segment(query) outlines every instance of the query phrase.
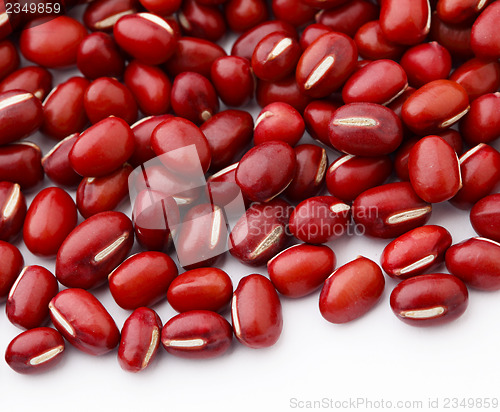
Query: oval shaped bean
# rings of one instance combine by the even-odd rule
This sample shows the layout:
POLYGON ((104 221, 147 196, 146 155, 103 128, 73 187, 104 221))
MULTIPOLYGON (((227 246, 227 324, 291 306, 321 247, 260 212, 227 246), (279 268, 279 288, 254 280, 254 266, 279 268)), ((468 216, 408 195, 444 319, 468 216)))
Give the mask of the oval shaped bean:
POLYGON ((6 313, 10 322, 21 329, 32 329, 43 325, 49 319, 49 312, 48 305, 51 300, 59 291, 57 280, 52 273, 43 267, 36 265, 24 267, 11 289, 7 300, 6 309, 6 313))
POLYGON ((366 313, 373 308, 380 298, 385 286, 385 280, 381 270, 376 263, 364 257, 359 258, 342 266, 332 273, 325 283, 322 289, 319 300, 319 306, 322 316, 328 321, 332 323, 345 323, 358 318, 366 313))
POLYGON ((409 97, 403 105, 402 110, 402 117, 403 121, 410 130, 417 134, 422 135, 437 133, 449 127, 455 123, 469 111, 469 99, 466 90, 456 82, 449 80, 442 79, 430 82, 419 89, 409 97))
POLYGON ((121 212, 102 212, 86 220, 74 229, 67 237, 59 249, 56 260, 55 274, 60 283, 71 288, 89 289, 103 284, 112 270, 116 267, 125 259, 133 244, 133 228, 130 219, 121 212))
POLYGON ((401 143, 403 136, 403 132, 401 122, 397 115, 391 110, 383 106, 372 103, 358 103, 346 104, 335 111, 329 123, 329 136, 332 146, 338 150, 348 154, 363 156, 376 156, 388 154, 396 150, 401 143))
POLYGON ((353 71, 357 60, 357 49, 353 40, 344 34, 335 32, 331 32, 323 35, 314 41, 303 53, 297 65, 296 72, 296 79, 301 91, 310 96, 316 98, 326 97, 331 93, 337 90, 345 81, 353 71))
POLYGON ((29 330, 22 333, 12 340, 8 346, 5 355, 5 359, 8 365, 15 371, 19 373, 26 374, 37 373, 47 371, 56 366, 62 359, 65 347, 64 339, 59 332, 51 328, 43 327, 29 330))
POLYGON ((439 203, 450 199, 457 194, 462 185, 460 169, 460 164, 456 153, 452 147, 439 136, 428 136, 419 140, 413 147, 410 152, 408 162, 409 176, 412 186, 419 197, 430 203, 439 203))
POLYGON ((470 213, 470 220, 474 229, 480 236, 488 238, 500 243, 500 194, 493 194, 485 197, 475 204, 470 213))
POLYGON ((177 267, 172 259, 164 253, 152 251, 147 251, 136 254, 127 259, 110 274, 108 279, 110 291, 117 304, 124 309, 132 310, 144 306, 151 306, 165 298, 168 289, 171 283, 178 273, 177 267))
POLYGON ((167 299, 173 308, 179 312, 185 312, 193 310, 206 310, 218 312, 225 308, 229 303, 232 296, 233 290, 231 278, 223 270, 216 268, 197 268, 185 272, 173 280, 168 290, 167 299))
POLYGON ((446 254, 446 265, 449 271, 470 286, 477 289, 482 290, 492 291, 500 289, 500 244, 492 240, 485 238, 472 238, 456 244, 449 248, 446 254))
POLYGON ((121 338, 118 353, 118 361, 122 369, 131 372, 139 372, 147 368, 154 359, 160 344, 160 339, 162 326, 162 322, 156 312, 151 309, 144 307, 136 309, 127 319, 124 324, 121 333, 121 338))
POLYGON ((254 274, 243 277, 240 281, 233 295, 231 306, 231 316, 233 324, 234 333, 237 339, 244 345, 255 349, 267 347, 274 345, 280 337, 283 325, 281 303, 278 295, 273 285, 268 279, 261 275, 257 274, 254 274))
POLYGON ((449 232, 443 227, 434 225, 429 225, 413 229, 395 239, 388 244, 384 249, 380 259, 382 268, 390 276, 396 279, 405 279, 422 274, 427 271, 435 267, 444 261, 445 253, 452 243, 452 238, 449 232))
POLYGON ((52 321, 56 328, 64 337, 70 343, 78 349, 88 354, 96 356, 102 355, 112 350, 119 344, 120 338, 120 333, 113 319, 101 303, 90 293, 82 289, 67 289, 60 292, 53 298, 49 304, 49 308, 52 321))
POLYGON ((275 199, 267 203, 253 203, 242 218, 240 218, 231 231, 229 242, 230 253, 243 263, 254 266, 263 265, 285 247, 288 237, 286 228, 292 208, 290 204, 280 199, 275 199))
POLYGON ((162 329, 161 340, 163 346, 170 354, 184 358, 199 359, 205 359, 217 357, 223 355, 229 348, 232 342, 232 337, 233 333, 230 324, 220 315, 214 312, 201 310, 196 310, 179 314, 170 319, 162 329))
POLYGON ((391 307, 394 313, 399 319, 408 324, 414 326, 426 326, 442 324, 454 320, 463 314, 467 307, 468 303, 468 292, 466 287, 462 281, 456 277, 451 275, 438 273, 418 276, 403 281, 391 292, 390 303, 391 307))
POLYGON ((27 209, 26 206, 26 200, 18 184, 7 182, 0 182, 0 241, 8 241, 15 237, 21 230, 25 219, 27 209))
POLYGON ((334 252, 328 246, 320 245, 299 244, 291 247, 281 252, 268 262, 267 268, 270 279, 277 291, 285 296, 293 298, 297 298, 305 296, 315 291, 335 269, 336 259, 334 252))
POLYGON ((354 221, 363 233, 374 237, 389 238, 397 237, 410 230, 423 225, 429 220, 432 212, 432 205, 423 201, 417 195, 409 182, 398 182, 387 184, 366 190, 354 200, 352 208, 352 213, 354 221))
POLYGON ((23 228, 23 239, 27 247, 33 254, 43 256, 52 256, 56 255, 62 243, 77 224, 77 212, 75 204, 70 195, 60 188, 54 187, 44 189, 37 194, 33 200, 27 212, 23 228))
POLYGON ((0 145, 4 145, 26 137, 35 132, 43 124, 43 109, 39 99, 32 94, 22 90, 13 90, 0 93, 0 145))

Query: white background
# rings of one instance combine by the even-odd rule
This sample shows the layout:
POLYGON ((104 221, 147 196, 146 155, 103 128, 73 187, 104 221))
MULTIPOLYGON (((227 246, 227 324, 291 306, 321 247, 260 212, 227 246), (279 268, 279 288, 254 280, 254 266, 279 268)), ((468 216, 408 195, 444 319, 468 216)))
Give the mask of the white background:
MULTIPOLYGON (((421 406, 408 404, 406 410, 450 410, 454 401, 447 403, 446 398, 500 398, 500 292, 486 292, 470 291, 469 307, 462 317, 450 324, 429 328, 415 328, 402 323, 393 315, 389 305, 389 294, 397 282, 387 277, 385 291, 379 304, 364 317, 345 325, 330 324, 321 317, 318 307, 319 290, 308 297, 295 300, 282 298, 284 325, 283 332, 277 344, 270 348, 257 350, 246 348, 234 340, 231 350, 222 357, 211 360, 185 360, 167 354, 161 346, 157 357, 148 369, 138 374, 122 371, 117 362, 116 351, 100 357, 94 357, 81 353, 68 344, 64 359, 56 369, 42 375, 30 376, 16 374, 0 358, 0 411, 120 410, 191 411, 283 411, 299 409, 308 401, 344 401, 344 410, 382 410, 380 402, 392 402, 392 409, 397 410, 398 401, 422 401, 421 406), (429 408, 429 399, 435 407, 437 398, 439 408, 429 408), (367 408, 365 399, 374 403, 367 408)), ((362 255, 379 262, 380 254, 388 241, 362 237, 343 237, 328 244, 336 254, 338 267, 362 255)), ((468 212, 459 210, 446 203, 435 205, 429 224, 440 224, 450 231, 455 243, 475 235, 468 218, 468 212)), ((265 268, 256 269, 242 265, 228 256, 218 266, 227 271, 235 287, 242 277, 251 273, 267 274, 265 268)), ((120 329, 130 312, 118 307, 105 286, 93 291, 112 315, 120 329)), ((20 331, 0 313, 0 347, 3 352, 8 344, 20 331)), ((16 244, 24 255, 26 264, 40 264, 54 271, 54 261, 33 257, 19 238, 16 244)), ((154 306, 164 323, 176 313, 166 302, 154 306)), ((36 134, 28 139, 40 144, 45 155, 53 143, 50 139, 36 134)), ((70 71, 59 71, 55 77, 61 81, 76 74, 70 71)), ((254 104, 249 109, 255 118, 260 109, 254 104)), ((339 155, 328 149, 330 162, 339 155)), ((306 135, 299 143, 308 143, 312 140, 306 135)), ((28 204, 36 193, 27 193, 28 204)), ((128 201, 119 210, 129 211, 128 201)), ((230 320, 229 309, 222 313, 230 320)), ((435 271, 446 271, 444 264, 435 271)), ((46 178, 44 184, 51 187, 51 182, 46 178)), ((500 150, 500 141, 493 145, 500 150)))

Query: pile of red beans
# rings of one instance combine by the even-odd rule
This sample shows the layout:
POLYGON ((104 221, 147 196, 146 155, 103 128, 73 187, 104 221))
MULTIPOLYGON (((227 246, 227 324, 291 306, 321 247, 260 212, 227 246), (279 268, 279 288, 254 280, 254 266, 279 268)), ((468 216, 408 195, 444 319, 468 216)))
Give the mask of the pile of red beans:
POLYGON ((391 292, 390 305, 398 319, 415 326, 436 325, 459 317, 468 305, 468 287, 488 291, 500 290, 500 193, 500 153, 490 144, 500 137, 500 1, 476 0, 97 0, 84 5, 83 23, 66 15, 43 17, 49 1, 38 1, 38 15, 11 16, 0 25, 0 296, 6 300, 7 319, 24 331, 6 349, 5 360, 16 372, 29 373, 50 369, 62 358, 66 341, 90 355, 101 355, 117 348, 120 367, 136 373, 151 363, 161 343, 170 354, 188 358, 210 358, 226 353, 234 338, 251 349, 272 346, 283 330, 280 297, 299 298, 321 289, 318 308, 325 319, 333 323, 349 322, 367 313, 380 299, 385 287, 384 273, 401 281, 391 292), (116 210, 129 195, 129 176, 152 158, 192 145, 196 148, 211 202, 195 204, 205 187, 183 190, 192 166, 181 157, 173 157, 174 168, 151 168, 136 182, 139 192, 131 218, 116 210), (448 201, 456 208, 470 209, 470 220, 479 236, 454 245, 446 228, 428 224, 433 204, 448 201), (327 244, 355 235, 389 239, 378 263, 362 256, 336 269, 336 254, 327 244), (230 275, 214 266, 220 256, 206 256, 203 251, 218 247, 247 266, 267 266, 268 277, 254 273, 242 278, 234 291, 230 275), (120 332, 112 317, 91 291, 106 284, 117 305, 131 313, 120 332), (237 194, 243 194, 247 210, 229 232, 223 210, 237 194), (16 246, 21 237, 32 254, 55 259, 55 274, 38 265, 27 265, 16 246), (177 236, 177 253, 193 258, 183 274, 168 253, 171 236, 177 236), (36 144, 21 140, 38 131, 55 142, 52 151, 43 154, 36 144), (152 306, 164 299, 179 313, 163 325, 152 306), (52 70, 76 66, 82 74, 53 86, 52 70), (233 108, 220 111, 219 100, 227 107, 243 107, 255 98, 262 110, 255 122, 249 112, 233 108), (229 55, 217 43, 230 30, 238 34, 229 55), (147 224, 168 214, 183 223, 175 234, 170 219, 157 227, 147 224), (24 193, 37 192, 44 182, 53 185, 38 192, 27 209, 24 193), (318 144, 298 144, 306 130, 318 144), (220 314, 231 305, 231 324, 220 314), (143 251, 129 257, 135 241, 143 251), (19 51, 29 64, 19 69, 19 51), (444 262, 449 273, 433 273, 444 262), (55 329, 43 326, 50 318, 55 329), (327 154, 337 158, 329 165, 327 154), (78 212, 85 220, 78 225, 78 212))

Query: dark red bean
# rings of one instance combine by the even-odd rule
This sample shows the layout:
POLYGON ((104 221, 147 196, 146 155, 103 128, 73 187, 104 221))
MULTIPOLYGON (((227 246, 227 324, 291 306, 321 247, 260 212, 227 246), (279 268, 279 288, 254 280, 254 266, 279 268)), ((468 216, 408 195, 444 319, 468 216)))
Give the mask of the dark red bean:
POLYGON ((78 174, 89 177, 99 177, 108 175, 118 169, 132 155, 134 148, 134 139, 132 131, 125 121, 119 118, 114 117, 110 117, 102 120, 91 127, 81 134, 78 139, 74 144, 69 154, 71 165, 78 174))
POLYGON ((216 268, 199 268, 184 272, 172 281, 168 290, 167 297, 169 304, 178 312, 185 312, 193 310, 208 310, 218 312, 226 308, 231 300, 233 292, 233 288, 231 278, 223 270, 216 268))
POLYGON ((174 30, 170 22, 157 15, 150 13, 139 13, 122 16, 113 27, 113 32, 115 40, 120 47, 127 53, 146 64, 155 65, 166 62, 173 54, 175 50, 177 42, 177 34, 174 30))
POLYGON ((281 141, 269 141, 261 144, 249 150, 243 157, 239 163, 236 173, 236 181, 245 196, 252 201, 268 202, 285 190, 292 180, 295 174, 296 164, 296 159, 294 150, 286 143, 281 141))
POLYGON ((467 92, 471 102, 484 94, 496 92, 500 86, 500 64, 496 61, 487 61, 475 58, 474 58, 457 67, 449 78, 461 85, 467 92))
POLYGON ((256 76, 260 79, 267 81, 275 81, 280 80, 293 73, 302 52, 300 45, 294 36, 281 32, 274 32, 264 37, 257 45, 252 56, 252 68, 256 76))
POLYGON ((112 350, 119 344, 120 338, 120 333, 113 319, 101 303, 90 293, 85 290, 79 289, 67 289, 60 292, 53 298, 49 304, 49 308, 52 321, 55 326, 68 342, 80 350, 88 354, 96 356, 102 355, 112 350))
POLYGON ((42 167, 46 175, 56 184, 64 186, 74 186, 78 185, 82 177, 74 171, 69 160, 69 154, 74 144, 80 135, 76 134, 73 134, 62 140, 55 145, 41 160, 42 167))
POLYGON ((150 165, 148 164, 146 168, 136 168, 131 176, 131 184, 130 188, 134 188, 138 192, 145 189, 155 191, 159 193, 163 193, 163 197, 173 196, 179 204, 179 208, 183 206, 188 207, 192 206, 196 200, 202 197, 203 187, 193 187, 193 182, 190 176, 184 176, 171 172, 165 167, 154 162, 150 165))
POLYGON ((482 96, 471 102, 469 112, 465 115, 460 124, 460 131, 467 142, 472 145, 476 145, 480 143, 488 143, 492 142, 500 137, 500 117, 497 115, 500 109, 500 93, 490 93, 482 96))
POLYGON ((304 144, 296 147, 294 149, 296 155, 297 165, 294 178, 290 184, 284 192, 284 194, 288 199, 301 201, 313 196, 317 195, 322 188, 325 180, 325 176, 328 160, 326 150, 316 145, 310 144, 304 144))
POLYGON ((173 197, 160 191, 147 189, 139 192, 134 202, 132 217, 136 238, 140 245, 147 250, 162 251, 170 246, 172 236, 171 229, 180 222, 179 208, 173 197))
POLYGON ((87 218, 101 212, 114 210, 127 196, 129 192, 128 183, 128 178, 133 169, 129 164, 124 164, 122 167, 109 175, 101 177, 88 177, 81 180, 76 193, 76 203, 78 210, 83 217, 87 218))
POLYGON ((436 7, 437 14, 439 18, 448 23, 453 24, 465 23, 469 22, 471 18, 475 18, 488 4, 490 0, 438 0, 436 7))
POLYGON ((226 56, 226 52, 218 45, 207 40, 188 37, 183 37, 178 40, 177 45, 171 58, 166 62, 165 67, 169 76, 174 77, 188 71, 199 73, 205 77, 210 79, 211 68, 214 61, 221 57, 226 56))
POLYGON ((23 190, 32 188, 41 182, 44 177, 44 172, 41 163, 41 149, 36 145, 29 142, 23 142, 21 143, 16 143, 0 147, 0 181, 8 181, 19 184, 23 190))
POLYGON ((194 123, 180 117, 172 117, 159 124, 153 131, 151 138, 151 146, 157 156, 161 156, 162 163, 170 170, 188 176, 200 173, 200 164, 202 173, 207 172, 210 166, 212 158, 208 141, 202 132, 194 123), (194 150, 188 148, 192 145, 196 146, 194 150))
POLYGON ((22 30, 19 42, 20 51, 25 58, 37 64, 50 68, 59 68, 76 65, 78 48, 81 42, 87 33, 86 29, 79 21, 67 16, 58 16, 52 19, 46 20, 34 19, 22 30))
POLYGON ((235 32, 242 32, 251 29, 260 23, 264 22, 268 17, 266 2, 262 0, 229 0, 225 5, 225 17, 230 29, 235 32))
POLYGON ((244 263, 254 266, 259 266, 264 264, 282 250, 286 245, 288 238, 286 229, 292 208, 290 204, 280 199, 275 199, 267 203, 253 203, 242 218, 236 223, 231 232, 230 237, 230 253, 239 260, 244 263))
POLYGON ((40 100, 43 101, 52 89, 52 74, 45 68, 37 66, 27 66, 16 70, 0 82, 0 92, 4 92, 14 90, 24 90, 31 93, 40 100))
POLYGON ((0 220, 0 240, 5 241, 9 241, 15 237, 20 231, 23 225, 26 213, 26 201, 19 184, 2 181, 0 183, 0 209, 1 213, 0 220))
POLYGON ((271 20, 260 24, 248 30, 239 37, 234 43, 231 50, 231 55, 243 57, 249 61, 251 60, 253 52, 257 44, 266 36, 271 33, 280 31, 297 37, 296 29, 289 23, 279 20, 271 20))
POLYGON ((60 188, 54 187, 50 187, 44 189, 37 194, 33 200, 27 212, 23 229, 23 238, 27 247, 33 254, 43 256, 54 256, 58 253, 59 248, 68 235, 75 227, 77 223, 77 212, 75 204, 70 195, 60 188))
POLYGON ((385 279, 379 266, 374 262, 364 257, 360 257, 355 260, 348 263, 335 270, 325 282, 320 295, 319 302, 319 306, 321 314, 327 321, 338 324, 349 322, 362 316, 372 309, 379 300, 383 292, 385 285, 385 279))
POLYGON ((222 13, 216 6, 204 5, 194 0, 188 0, 183 2, 182 7, 177 16, 184 33, 189 36, 203 38, 214 42, 222 38, 226 32, 226 22, 222 13))
POLYGON ((392 162, 388 155, 373 157, 363 157, 351 155, 344 155, 339 158, 330 165, 326 173, 326 183, 328 191, 334 196, 346 202, 351 202, 364 191, 383 184, 392 173, 392 162))
POLYGON ((449 232, 444 227, 433 225, 428 225, 413 229, 390 242, 385 248, 381 256, 381 266, 388 275, 396 279, 405 279, 425 273, 443 262, 446 250, 451 246, 452 238, 449 232))
POLYGON ((410 45, 418 44, 423 41, 429 32, 431 23, 431 12, 429 0, 390 0, 382 2, 380 14, 380 19, 381 27, 385 35, 389 40, 399 44, 410 45))
POLYGON ((304 242, 315 244, 325 243, 334 238, 342 236, 346 232, 350 221, 351 213, 351 207, 333 196, 317 196, 305 200, 300 203, 291 214, 289 224, 289 228, 291 232, 295 237, 304 242))
POLYGON ((346 104, 356 102, 368 102, 386 105, 391 102, 404 92, 408 85, 406 73, 400 65, 391 60, 382 59, 370 63, 355 72, 347 81, 342 90, 342 98, 346 104))
POLYGON ((255 81, 249 61, 241 57, 235 56, 223 56, 214 61, 211 68, 211 79, 218 95, 225 104, 229 106, 242 106, 248 102, 254 95, 255 81))
POLYGON ((306 27, 303 31, 300 37, 299 41, 300 47, 304 50, 313 42, 322 35, 334 31, 329 27, 320 23, 314 23, 316 24, 311 24, 306 27))
POLYGON ((240 281, 233 295, 231 306, 231 314, 234 332, 237 339, 244 345, 255 349, 268 347, 274 345, 280 337, 283 325, 281 303, 278 295, 271 281, 262 275, 257 274, 254 274, 243 277, 240 281))
POLYGON ((472 27, 471 38, 471 48, 476 56, 489 59, 496 59, 500 58, 500 36, 496 26, 500 17, 500 4, 494 2, 486 8, 475 21, 472 27))
POLYGON ((316 21, 329 27, 332 31, 344 33, 350 37, 353 38, 358 29, 367 22, 374 20, 378 18, 379 10, 377 6, 366 0, 350 0, 352 1, 343 2, 344 4, 334 6, 333 8, 321 6, 319 8, 328 10, 321 10, 316 16, 316 21))
POLYGON ((468 303, 468 292, 466 287, 461 280, 451 275, 438 273, 418 276, 403 281, 392 291, 390 299, 391 307, 394 313, 399 319, 408 324, 414 326, 425 326, 442 324, 453 320, 462 315, 467 307, 468 303))
POLYGON ((463 154, 460 158, 460 165, 462 181, 462 187, 451 201, 454 206, 464 209, 468 209, 481 199, 491 193, 500 181, 500 153, 495 149, 485 144, 481 143, 463 154))
POLYGON ((243 213, 243 208, 249 207, 250 201, 243 196, 239 187, 236 182, 235 176, 238 162, 223 169, 211 176, 207 180, 207 186, 211 202, 216 205, 223 208, 230 221, 229 223, 232 224, 232 218, 240 217, 243 213))
POLYGON ((16 372, 26 374, 37 373, 47 371, 56 366, 61 360, 65 347, 64 340, 60 333, 51 328, 43 327, 25 331, 12 340, 8 346, 5 355, 5 359, 8 365, 16 372))
POLYGON ((401 122, 393 111, 383 106, 372 103, 352 103, 343 106, 336 110, 331 119, 329 126, 329 135, 331 143, 336 149, 345 153, 362 156, 378 156, 388 154, 396 150, 399 146, 402 140, 403 135, 401 122))
POLYGON ((177 267, 172 259, 167 255, 160 252, 149 251, 147 252, 141 252, 132 256, 126 260, 111 273, 109 277, 109 285, 112 296, 118 305, 124 309, 134 310, 142 306, 151 306, 165 298, 169 286, 178 273, 177 267))
POLYGON ((162 329, 161 340, 163 347, 171 354, 182 358, 201 359, 205 359, 217 357, 223 355, 229 348, 232 342, 232 336, 233 334, 231 326, 222 316, 214 312, 201 310, 196 310, 182 313, 170 319, 162 329))
POLYGON ((115 24, 122 16, 132 14, 137 12, 140 5, 137 0, 97 0, 92 2, 87 6, 83 15, 84 24, 92 31, 98 31, 112 32, 115 24))
POLYGON ((57 280, 51 272, 41 266, 33 265, 31 266, 26 266, 20 274, 10 291, 7 301, 6 308, 6 313, 10 322, 21 329, 32 329, 43 325, 49 319, 49 310, 48 305, 51 300, 59 291, 57 280))
POLYGON ((201 125, 200 129, 205 136, 208 142, 212 156, 211 168, 214 170, 219 170, 230 165, 249 143, 252 137, 253 127, 253 118, 249 113, 239 110, 227 110, 216 114, 201 125))
POLYGON ((137 309, 128 317, 123 326, 121 333, 121 338, 118 353, 118 361, 122 369, 131 372, 140 372, 149 366, 154 359, 160 344, 160 339, 162 326, 162 322, 156 312, 151 309, 144 307, 137 309))
POLYGON ((340 107, 340 104, 335 103, 325 100, 316 100, 308 104, 304 111, 304 120, 306 129, 311 136, 325 145, 329 147, 332 147, 329 136, 328 129, 329 124, 334 112, 340 107))
POLYGON ((149 11, 155 14, 162 16, 168 16, 176 12, 180 7, 182 3, 182 0, 139 0, 141 5, 149 11))
POLYGON ((88 289, 101 285, 107 280, 107 276, 125 259, 133 244, 133 229, 131 221, 122 212, 102 212, 87 219, 73 230, 64 241, 57 254, 55 272, 57 278, 64 286, 88 289))
POLYGON ((316 9, 306 4, 300 0, 272 0, 271 5, 274 16, 278 19, 289 23, 296 27, 301 27, 313 21, 316 11, 316 9))
POLYGON ((170 100, 171 84, 166 74, 160 69, 156 67, 147 65, 135 60, 128 64, 124 76, 124 82, 134 97, 142 113, 147 116, 154 115, 162 115, 170 110, 170 100))
POLYGON ((474 229, 479 235, 493 240, 500 243, 500 194, 493 194, 485 197, 475 204, 470 213, 470 220, 474 229))
POLYGON ((414 145, 409 154, 408 164, 409 170, 409 177, 413 188, 419 197, 430 203, 438 203, 451 199, 460 189, 462 185, 460 169, 460 164, 456 153, 452 147, 439 136, 428 136, 421 139, 414 145))
POLYGON ((81 132, 88 122, 84 106, 84 98, 85 92, 90 83, 89 81, 81 77, 73 77, 55 87, 43 102, 44 120, 42 131, 52 137, 59 140, 64 138, 72 134, 81 132))
POLYGON ((200 124, 210 119, 219 109, 219 104, 217 95, 213 86, 207 78, 195 72, 184 72, 176 77, 173 84, 171 94, 171 100, 172 108, 177 116, 182 117, 195 123, 200 124))
POLYGON ((137 116, 137 104, 130 90, 123 84, 113 78, 103 77, 93 81, 86 90, 84 96, 84 103, 85 111, 90 121, 94 124, 110 116, 116 116, 124 120, 129 124, 135 123, 137 116))
POLYGON ((490 239, 484 238, 472 238, 451 246, 446 253, 446 266, 450 273, 459 278, 468 285, 476 289, 483 290, 492 291, 500 289, 500 244, 490 239))
POLYGON ((165 115, 145 117, 132 125, 131 129, 134 135, 135 145, 134 152, 128 161, 134 168, 146 162, 156 156, 151 146, 151 135, 156 126, 165 120, 173 116, 169 114, 165 114, 165 115))
POLYGON ((259 145, 265 142, 272 141, 282 141, 294 147, 302 137, 305 130, 305 123, 300 113, 287 103, 276 102, 268 105, 263 108, 256 120, 254 130, 254 144, 259 145))
POLYGON ((360 56, 366 59, 374 60, 383 59, 396 59, 400 57, 405 50, 404 46, 392 42, 387 39, 382 30, 379 20, 375 20, 364 24, 364 25, 359 28, 354 37, 355 42, 360 56))
POLYGON ((432 212, 432 205, 421 200, 414 191, 409 182, 397 182, 375 187, 364 192, 354 200, 352 208, 353 219, 363 233, 373 237, 388 238, 393 238, 401 235, 410 230, 423 225, 428 221, 432 212))
POLYGON ((328 246, 302 244, 295 245, 281 252, 268 262, 267 268, 270 279, 278 291, 285 296, 295 298, 305 296, 313 292, 320 287, 325 280, 335 270, 336 258, 334 253, 328 246))
POLYGON ((438 15, 434 12, 431 22, 431 38, 436 41, 448 50, 452 56, 461 59, 468 59, 473 57, 473 53, 471 47, 471 25, 466 23, 458 24, 449 24, 439 19, 438 15))
POLYGON ((430 82, 435 80, 448 78, 452 65, 451 56, 447 49, 434 41, 429 43, 424 43, 413 47, 406 51, 402 57, 400 63, 407 75, 410 85, 418 88, 430 82))
POLYGON ((403 105, 402 110, 402 118, 405 124, 415 133, 421 135, 426 135, 439 132, 448 128, 466 114, 469 108, 469 100, 466 90, 460 85, 453 81, 441 79, 430 82, 419 89, 409 97, 403 105))
POLYGON ((298 110, 301 114, 312 99, 301 91, 294 75, 290 75, 284 79, 275 82, 257 81, 256 98, 259 105, 263 107, 275 102, 281 102, 286 103, 298 110))
POLYGON ((180 265, 188 270, 213 265, 217 260, 227 249, 227 224, 225 216, 222 209, 218 206, 210 203, 204 203, 192 207, 185 215, 176 240, 176 250, 180 265))
POLYGON ((14 90, 0 93, 0 145, 4 145, 26 137, 35 132, 43 124, 43 109, 39 99, 32 94, 21 90, 14 90))
POLYGON ((92 80, 101 77, 120 77, 123 73, 125 65, 125 61, 112 37, 108 34, 100 32, 90 34, 83 39, 79 46, 77 57, 77 67, 84 76, 92 80))
POLYGON ((7 40, 0 41, 0 80, 2 80, 17 69, 19 65, 19 55, 15 46, 11 41, 7 40))
POLYGON ((345 81, 353 71, 357 60, 357 50, 354 41, 345 35, 340 33, 332 32, 322 36, 312 43, 303 53, 298 63, 296 71, 296 78, 301 91, 312 97, 317 98, 325 97, 339 88, 345 81))
POLYGON ((2 265, 0 269, 0 301, 4 301, 8 295, 13 284, 14 284, 24 265, 24 259, 17 247, 0 239, 0 260, 2 261, 2 265))

